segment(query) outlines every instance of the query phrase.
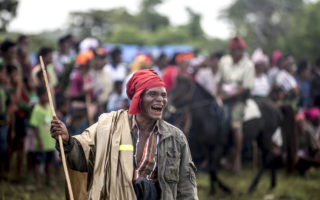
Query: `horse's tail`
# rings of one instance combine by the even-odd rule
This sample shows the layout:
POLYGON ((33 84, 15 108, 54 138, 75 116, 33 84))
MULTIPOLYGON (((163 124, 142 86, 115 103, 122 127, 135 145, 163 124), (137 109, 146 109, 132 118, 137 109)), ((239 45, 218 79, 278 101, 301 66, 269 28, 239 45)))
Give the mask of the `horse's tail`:
POLYGON ((296 154, 297 152, 297 138, 295 133, 294 124, 294 114, 295 114, 293 109, 292 106, 288 105, 284 105, 280 107, 283 115, 283 120, 281 125, 283 141, 283 145, 286 157, 285 163, 286 163, 287 168, 288 172, 292 172, 294 170, 296 154))

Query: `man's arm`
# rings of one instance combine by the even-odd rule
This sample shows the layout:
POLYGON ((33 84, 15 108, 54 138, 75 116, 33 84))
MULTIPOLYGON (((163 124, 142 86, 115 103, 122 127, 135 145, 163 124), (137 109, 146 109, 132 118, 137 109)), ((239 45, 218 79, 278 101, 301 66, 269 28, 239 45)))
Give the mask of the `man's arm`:
POLYGON ((222 94, 220 97, 223 101, 238 97, 245 94, 249 92, 250 90, 245 88, 239 87, 235 93, 231 94, 222 94))
POLYGON ((192 200, 196 200, 198 199, 197 192, 196 175, 195 177, 196 168, 192 160, 189 147, 186 139, 184 135, 183 138, 184 143, 181 147, 181 158, 180 167, 179 178, 177 195, 177 199, 185 200, 189 199, 192 200))
POLYGON ((56 148, 60 153, 60 148, 58 142, 58 136, 61 135, 63 143, 64 149, 64 151, 66 155, 66 159, 68 167, 71 169, 83 172, 87 172, 88 170, 88 162, 83 149, 81 145, 70 136, 63 122, 54 117, 54 118, 51 122, 51 126, 50 133, 51 131, 51 136, 57 140, 56 148))
MULTIPOLYGON (((88 171, 87 162, 84 152, 80 144, 78 143, 70 136, 68 144, 64 144, 64 150, 66 157, 67 164, 68 168, 78 171, 82 172, 86 172, 88 171)), ((56 145, 56 149, 60 152, 60 147, 58 141, 57 141, 56 145)))

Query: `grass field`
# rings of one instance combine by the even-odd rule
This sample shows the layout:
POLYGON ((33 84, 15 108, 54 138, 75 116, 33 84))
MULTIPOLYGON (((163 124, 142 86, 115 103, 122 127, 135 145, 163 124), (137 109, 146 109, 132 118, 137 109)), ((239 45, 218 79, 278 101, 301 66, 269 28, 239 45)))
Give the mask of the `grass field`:
MULTIPOLYGON (((269 186, 269 173, 265 173, 255 193, 251 194, 246 194, 247 189, 256 171, 246 168, 238 176, 224 171, 219 174, 219 177, 226 183, 233 188, 233 195, 227 195, 217 188, 217 194, 214 196, 208 196, 209 186, 209 179, 208 175, 204 174, 198 176, 198 194, 200 200, 277 200, 320 200, 320 170, 311 170, 309 173, 309 178, 303 178, 297 175, 287 176, 285 172, 281 170, 278 171, 278 186, 271 192, 266 191, 269 186)), ((0 200, 57 200, 64 199, 64 182, 61 168, 57 176, 56 176, 58 180, 53 188, 44 185, 34 190, 32 188, 32 184, 26 180, 19 183, 15 183, 11 181, 3 181, 0 185, 0 200)))

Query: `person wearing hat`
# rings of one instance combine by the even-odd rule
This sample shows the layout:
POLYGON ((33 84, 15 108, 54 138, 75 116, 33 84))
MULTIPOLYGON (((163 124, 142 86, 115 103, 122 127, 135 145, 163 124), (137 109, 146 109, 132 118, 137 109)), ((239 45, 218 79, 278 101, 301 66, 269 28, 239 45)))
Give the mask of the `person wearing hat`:
POLYGON ((180 75, 190 77, 191 79, 191 76, 189 72, 188 73, 188 69, 190 66, 190 61, 194 58, 194 54, 190 52, 186 52, 184 53, 180 53, 176 55, 175 60, 175 65, 168 66, 163 72, 162 75, 163 80, 165 83, 165 87, 168 92, 169 92, 175 83, 176 78, 180 75))
POLYGON ((80 135, 71 137, 63 123, 54 117, 51 123, 51 133, 52 137, 57 139, 60 134, 64 143, 64 147, 68 167, 72 169, 84 172, 88 172, 88 195, 82 199, 117 199, 121 200, 134 199, 160 199, 164 200, 181 199, 198 199, 194 164, 192 160, 187 140, 182 131, 166 122, 162 118, 163 111, 167 101, 167 93, 164 86, 164 82, 160 78, 153 70, 146 69, 135 72, 127 84, 127 95, 131 100, 131 104, 128 111, 124 110, 115 111, 101 115, 96 123, 88 128, 80 135))
POLYGON ((230 112, 228 114, 230 113, 231 127, 234 134, 234 139, 235 149, 234 153, 235 157, 235 162, 233 168, 234 171, 237 172, 241 169, 241 160, 242 138, 243 137, 242 130, 243 115, 246 100, 250 92, 254 85, 255 70, 254 65, 250 59, 245 55, 245 51, 246 45, 244 41, 241 37, 237 36, 230 39, 229 46, 230 51, 231 55, 227 55, 221 58, 219 65, 219 71, 221 79, 219 84, 220 86, 219 94, 224 103, 230 112))

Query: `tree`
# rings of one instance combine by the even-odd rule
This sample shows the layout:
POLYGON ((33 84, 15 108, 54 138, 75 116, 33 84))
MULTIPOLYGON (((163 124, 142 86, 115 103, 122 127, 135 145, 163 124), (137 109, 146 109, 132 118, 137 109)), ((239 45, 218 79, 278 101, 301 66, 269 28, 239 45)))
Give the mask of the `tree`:
POLYGON ((18 4, 18 0, 0 0, 0 31, 6 31, 7 27, 12 19, 16 16, 16 12, 18 4))
POLYGON ((244 36, 248 42, 250 46, 255 48, 260 46, 267 47, 274 42, 274 39, 281 35, 288 33, 289 18, 292 13, 297 12, 301 8, 303 4, 303 0, 258 0, 260 1, 252 0, 237 0, 226 9, 221 12, 221 17, 225 19, 234 27, 235 33, 244 36))
POLYGON ((289 53, 295 56, 297 60, 302 59, 307 59, 313 61, 319 57, 320 48, 319 43, 320 45, 320 11, 319 13, 320 7, 320 2, 315 3, 309 3, 305 4, 301 10, 293 15, 289 18, 290 22, 289 26, 289 30, 287 34, 282 36, 278 38, 277 44, 284 50, 289 53))
POLYGON ((144 45, 148 43, 149 41, 150 34, 149 33, 142 30, 135 26, 129 25, 124 25, 126 26, 122 26, 115 29, 112 34, 108 40, 108 42, 114 43, 133 44, 144 45))
POLYGON ((145 30, 153 32, 157 30, 160 27, 165 27, 169 26, 169 21, 168 17, 161 15, 156 11, 156 6, 162 3, 164 1, 162 0, 142 0, 141 5, 141 10, 138 16, 139 16, 140 22, 140 28, 144 29, 145 30))
POLYGON ((186 26, 186 30, 187 29, 190 36, 193 40, 200 39, 202 39, 204 36, 204 32, 201 26, 201 15, 198 13, 197 13, 190 8, 186 8, 187 13, 188 11, 189 17, 189 22, 186 26))
POLYGON ((124 8, 115 8, 117 9, 105 10, 93 10, 86 12, 72 12, 69 17, 69 30, 79 37, 83 38, 92 36, 104 41, 111 35, 113 30, 120 26, 125 25, 138 25, 138 20, 136 16, 132 15, 124 8))

